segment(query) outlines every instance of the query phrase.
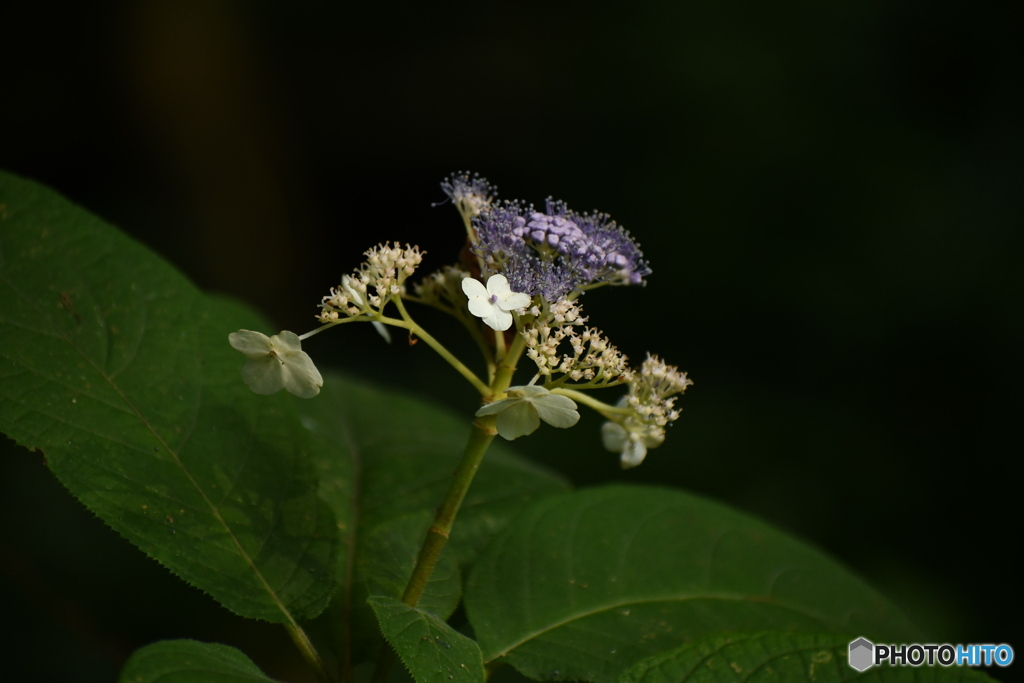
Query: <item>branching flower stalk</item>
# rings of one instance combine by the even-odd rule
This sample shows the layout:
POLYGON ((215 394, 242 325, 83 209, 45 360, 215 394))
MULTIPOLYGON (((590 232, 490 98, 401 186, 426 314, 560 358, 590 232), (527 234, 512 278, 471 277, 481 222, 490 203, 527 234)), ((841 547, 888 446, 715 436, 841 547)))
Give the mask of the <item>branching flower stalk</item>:
MULTIPOLYGON (((300 336, 286 330, 272 337, 244 329, 229 335, 230 344, 248 358, 242 372, 244 381, 257 393, 268 394, 284 388, 305 399, 317 395, 324 380, 302 348, 300 340, 344 323, 369 322, 389 341, 388 327, 402 328, 434 350, 480 393, 482 406, 477 410, 465 451, 423 544, 402 600, 412 608, 418 603, 449 536, 460 507, 487 450, 496 435, 511 440, 533 433, 542 423, 568 429, 579 421, 579 403, 603 415, 602 440, 606 448, 619 454, 623 469, 639 465, 664 440, 666 428, 681 415, 675 403, 691 382, 684 373, 651 354, 636 368, 598 328, 589 326, 578 299, 583 293, 606 285, 643 285, 651 271, 633 237, 603 213, 575 213, 565 203, 548 198, 543 211, 518 201, 498 201, 495 187, 480 176, 461 173, 448 178, 440 185, 462 217, 468 244, 459 263, 443 266, 408 290, 407 282, 421 264, 424 254, 417 246, 382 243, 365 252, 366 261, 322 298, 317 319, 322 326, 300 336), (481 378, 418 324, 405 306, 408 301, 430 306, 454 317, 466 328, 481 352, 486 372, 481 378), (602 402, 589 391, 624 386, 628 391, 613 403, 602 402), (512 384, 524 355, 535 366, 527 384, 512 384)), ((386 677, 388 654, 378 669, 377 677, 386 677)))

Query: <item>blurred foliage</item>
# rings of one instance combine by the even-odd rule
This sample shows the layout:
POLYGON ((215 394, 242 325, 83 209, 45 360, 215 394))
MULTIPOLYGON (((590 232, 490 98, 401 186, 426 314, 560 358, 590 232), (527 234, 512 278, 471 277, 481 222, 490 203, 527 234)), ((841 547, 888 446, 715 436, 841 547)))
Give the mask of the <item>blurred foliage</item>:
MULTIPOLYGON (((463 242, 458 219, 436 184, 452 170, 477 170, 498 185, 502 195, 541 203, 549 193, 577 208, 606 210, 638 236, 655 271, 646 290, 595 291, 584 300, 592 321, 636 360, 649 349, 688 371, 696 383, 683 400, 684 417, 642 467, 622 474, 614 457, 592 461, 599 420, 588 417, 573 431, 543 434, 560 445, 551 465, 578 482, 657 481, 712 495, 806 537, 849 564, 902 605, 941 641, 1022 643, 1017 561, 1010 540, 1021 518, 1015 460, 1016 388, 1024 377, 1019 256, 1022 252, 1020 59, 1013 28, 1020 11, 1008 3, 805 3, 429 3, 410 6, 213 0, 161 0, 145 3, 17 3, 0 10, 4 76, 0 167, 46 183, 162 252, 201 286, 253 301, 288 330, 312 328, 316 304, 370 245, 387 238, 418 243, 429 252, 424 269, 451 262, 463 242)), ((107 680, 130 648, 158 637, 206 637, 233 644, 260 625, 241 625, 123 543, 80 508, 41 467, 40 458, 3 445, 0 506, 38 513, 0 516, 0 609, 26 624, 10 649, 25 661, 76 662, 74 680, 107 680), (205 612, 210 635, 181 632, 194 610, 205 612), (42 642, 66 649, 67 657, 40 654, 42 642)), ((309 340, 314 359, 383 383, 434 395, 460 411, 473 408, 473 395, 421 346, 384 345, 370 329, 346 329, 309 340)), ((424 317, 442 339, 446 321, 424 317)))

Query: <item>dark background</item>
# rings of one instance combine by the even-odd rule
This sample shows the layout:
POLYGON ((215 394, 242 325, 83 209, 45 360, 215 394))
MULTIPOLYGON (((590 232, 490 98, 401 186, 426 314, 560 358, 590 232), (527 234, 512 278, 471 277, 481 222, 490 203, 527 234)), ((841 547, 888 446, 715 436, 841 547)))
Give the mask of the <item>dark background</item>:
MULTIPOLYGON (((1024 654, 1017 552, 1021 511, 1018 389, 1023 378, 1020 264, 1022 253, 1020 13, 1009 4, 894 2, 425 3, 415 8, 381 4, 159 0, 145 3, 6 3, 1 11, 0 167, 45 183, 155 248, 204 288, 236 295, 267 312, 278 328, 307 331, 321 296, 360 263, 362 250, 386 239, 417 243, 429 252, 423 272, 453 261, 463 239, 461 224, 437 183, 462 168, 483 173, 507 196, 540 203, 550 194, 577 209, 607 211, 638 237, 654 270, 647 288, 600 289, 583 299, 592 321, 637 362, 648 349, 689 372, 695 384, 682 400, 685 415, 640 468, 623 473, 601 444, 593 415, 572 431, 542 430, 521 448, 583 485, 614 481, 666 483, 719 499, 789 530, 833 554, 901 605, 937 642, 1008 643, 1024 654)), ((280 637, 276 629, 242 623, 121 541, 65 493, 34 456, 5 443, 0 466, 0 609, 21 631, 3 660, 26 680, 112 680, 125 654, 157 637, 237 640, 273 673, 279 670, 253 644, 280 637)), ((367 325, 318 336, 305 344, 316 362, 471 411, 475 397, 424 346, 384 345, 367 325)), ((469 351, 439 317, 421 319, 445 341, 469 351)), ((1023 664, 997 674, 1009 680, 1023 664)))

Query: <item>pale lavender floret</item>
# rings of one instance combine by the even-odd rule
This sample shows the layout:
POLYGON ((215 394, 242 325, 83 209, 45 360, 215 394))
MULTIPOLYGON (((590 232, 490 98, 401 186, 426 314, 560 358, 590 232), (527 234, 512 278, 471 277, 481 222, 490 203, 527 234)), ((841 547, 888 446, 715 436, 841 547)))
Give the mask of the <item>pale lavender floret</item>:
POLYGON ((465 172, 454 173, 441 183, 442 190, 456 203, 468 198, 481 198, 489 200, 493 198, 496 193, 496 187, 484 178, 475 173, 471 175, 465 172))
POLYGON ((575 222, 562 216, 554 216, 538 212, 532 212, 526 227, 526 232, 531 240, 539 244, 545 244, 556 249, 562 255, 579 255, 588 252, 588 243, 586 235, 582 232, 575 222))

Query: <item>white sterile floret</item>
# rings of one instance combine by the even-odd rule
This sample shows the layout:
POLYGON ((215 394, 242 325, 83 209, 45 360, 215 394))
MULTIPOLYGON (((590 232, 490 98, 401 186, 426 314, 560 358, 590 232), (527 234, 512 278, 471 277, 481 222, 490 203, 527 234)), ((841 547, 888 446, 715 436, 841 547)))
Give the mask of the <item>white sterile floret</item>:
POLYGON ((508 441, 531 433, 537 429, 541 420, 557 428, 566 428, 574 426, 579 420, 576 403, 570 398, 552 393, 544 387, 529 385, 509 387, 506 393, 508 398, 485 405, 476 412, 476 416, 496 415, 496 427, 499 434, 508 441))
POLYGON ((471 313, 482 319, 485 324, 497 331, 505 331, 511 327, 513 318, 510 312, 530 305, 531 297, 524 293, 512 292, 506 276, 497 273, 488 279, 486 287, 476 279, 467 277, 462 280, 462 288, 469 300, 468 306, 471 313))
POLYGON ((322 377, 310 358, 301 348, 299 337, 291 331, 283 331, 276 335, 269 337, 259 332, 243 329, 229 335, 230 345, 249 359, 242 369, 243 380, 257 394, 272 394, 284 388, 294 395, 304 398, 311 398, 318 394, 323 383, 322 377))
POLYGON ((626 428, 621 424, 613 422, 607 422, 602 425, 602 437, 603 445, 610 451, 620 453, 620 461, 623 469, 629 469, 642 463, 646 456, 648 449, 659 446, 664 440, 664 430, 660 428, 645 428, 638 423, 634 423, 629 426, 640 429, 634 431, 626 428))

